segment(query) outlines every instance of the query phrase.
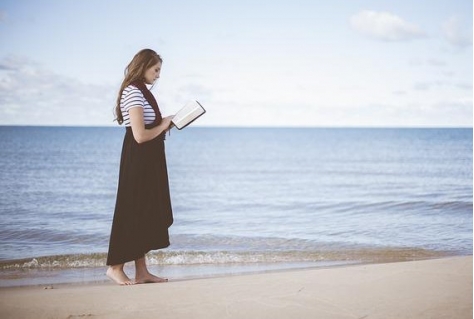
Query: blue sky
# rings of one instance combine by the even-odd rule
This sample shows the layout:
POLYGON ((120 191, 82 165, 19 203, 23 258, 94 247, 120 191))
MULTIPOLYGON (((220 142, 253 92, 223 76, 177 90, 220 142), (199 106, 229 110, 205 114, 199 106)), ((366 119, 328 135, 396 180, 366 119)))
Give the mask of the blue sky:
POLYGON ((0 125, 114 125, 112 110, 125 67, 136 52, 143 48, 152 48, 162 55, 164 61, 161 77, 153 89, 163 113, 172 114, 192 98, 200 101, 209 112, 195 124, 214 126, 262 126, 435 127, 472 126, 473 112, 472 0, 326 1, 246 1, 199 1, 105 0, 87 1, 57 0, 28 1, 24 0, 3 0, 0 4, 0 125))

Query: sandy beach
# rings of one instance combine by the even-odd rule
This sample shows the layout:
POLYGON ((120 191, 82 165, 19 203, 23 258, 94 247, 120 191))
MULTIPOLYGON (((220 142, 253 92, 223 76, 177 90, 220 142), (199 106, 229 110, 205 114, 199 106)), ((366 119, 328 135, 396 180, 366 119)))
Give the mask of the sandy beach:
POLYGON ((78 285, 60 285, 52 287, 38 286, 0 289, 0 315, 1 319, 14 318, 205 318, 328 318, 385 318, 472 318, 473 302, 472 269, 472 256, 464 256, 430 260, 381 264, 373 264, 320 269, 293 270, 276 272, 178 281, 173 281, 163 284, 152 284, 121 287, 110 282, 78 285))

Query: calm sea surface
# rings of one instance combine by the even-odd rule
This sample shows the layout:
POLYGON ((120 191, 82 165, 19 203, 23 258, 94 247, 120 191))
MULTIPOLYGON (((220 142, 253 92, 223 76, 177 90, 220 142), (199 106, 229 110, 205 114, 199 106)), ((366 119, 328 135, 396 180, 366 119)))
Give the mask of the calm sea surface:
MULTIPOLYGON (((172 246, 167 249, 149 254, 149 263, 156 265, 216 265, 307 262, 349 262, 416 259, 435 256, 472 254, 473 170, 473 144, 472 129, 393 129, 255 128, 201 128, 191 127, 181 131, 174 130, 165 140, 175 222, 170 231, 172 246)), ((115 201, 123 128, 13 127, 0 127, 0 265, 3 273, 28 269, 68 269, 104 266, 115 201)))

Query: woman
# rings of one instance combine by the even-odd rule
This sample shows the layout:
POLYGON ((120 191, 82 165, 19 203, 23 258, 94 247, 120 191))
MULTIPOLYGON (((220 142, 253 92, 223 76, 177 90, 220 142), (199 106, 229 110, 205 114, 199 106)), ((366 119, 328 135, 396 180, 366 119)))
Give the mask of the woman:
POLYGON ((126 128, 121 157, 119 179, 116 203, 110 239, 107 261, 108 268, 107 276, 117 283, 123 285, 128 285, 137 283, 164 282, 168 280, 153 275, 149 273, 146 265, 145 254, 151 250, 164 248, 170 245, 168 232, 173 220, 164 147, 164 137, 171 124, 172 116, 162 118, 158 105, 153 95, 148 89, 146 85, 153 85, 160 75, 162 60, 157 53, 149 49, 144 49, 136 54, 125 70, 125 76, 118 94, 115 112, 119 124, 124 124, 126 128), (124 272, 124 263, 135 260, 136 275, 135 280, 131 280, 124 272))

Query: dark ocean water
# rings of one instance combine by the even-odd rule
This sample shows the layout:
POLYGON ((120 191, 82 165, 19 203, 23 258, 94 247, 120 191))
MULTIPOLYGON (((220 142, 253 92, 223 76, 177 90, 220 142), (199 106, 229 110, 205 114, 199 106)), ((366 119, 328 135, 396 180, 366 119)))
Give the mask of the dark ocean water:
MULTIPOLYGON (((395 129, 255 128, 203 128, 189 127, 182 131, 173 130, 166 140, 166 148, 175 222, 171 229, 171 248, 148 255, 150 263, 158 265, 178 265, 334 261, 355 262, 359 261, 413 259, 450 254, 472 254, 473 168, 472 129, 395 129)), ((123 128, 61 127, 6 127, 0 127, 0 257, 3 273, 10 269, 95 267, 104 265, 115 201, 123 128)))

